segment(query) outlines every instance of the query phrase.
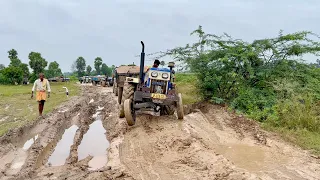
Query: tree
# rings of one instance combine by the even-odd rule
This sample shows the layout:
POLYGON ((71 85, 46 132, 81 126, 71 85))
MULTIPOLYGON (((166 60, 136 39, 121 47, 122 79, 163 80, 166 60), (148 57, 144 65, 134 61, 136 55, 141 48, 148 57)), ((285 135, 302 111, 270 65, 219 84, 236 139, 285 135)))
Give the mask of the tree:
POLYGON ((91 74, 92 70, 91 66, 89 64, 86 69, 86 72, 88 76, 91 74))
POLYGON ((84 75, 85 73, 86 63, 84 58, 82 57, 78 57, 78 59, 76 61, 76 67, 78 75, 78 77, 80 77, 84 75))
POLYGON ((95 57, 94 66, 97 73, 98 74, 102 73, 101 72, 101 67, 100 66, 102 65, 102 61, 103 62, 101 57, 97 57, 96 59, 95 57))
POLYGON ((19 67, 21 63, 21 61, 18 57, 18 54, 16 50, 14 49, 12 49, 8 51, 9 56, 7 57, 10 59, 10 63, 9 66, 19 67))
POLYGON ((77 64, 76 60, 72 63, 71 68, 71 72, 73 73, 77 71, 77 67, 76 69, 77 64))
POLYGON ((51 62, 48 67, 47 74, 46 76, 49 78, 53 77, 57 77, 62 75, 62 72, 60 68, 59 69, 59 64, 55 61, 53 62, 51 62))
POLYGON ((2 64, 0 64, 0 71, 4 69, 6 67, 2 64))
POLYGON ((2 74, 6 77, 5 78, 9 80, 9 83, 13 84, 18 83, 19 85, 22 81, 23 79, 23 72, 21 68, 12 66, 10 66, 2 70, 2 74))
POLYGON ((161 61, 160 64, 162 67, 165 65, 165 61, 161 61))
POLYGON ((30 74, 28 66, 28 64, 22 63, 21 63, 19 67, 20 67, 23 72, 23 77, 28 78, 30 74))
POLYGON ((29 64, 32 69, 33 69, 33 73, 36 78, 39 73, 43 73, 45 68, 46 67, 48 63, 41 55, 41 53, 35 52, 30 52, 28 58, 29 56, 29 64))
POLYGON ((101 71, 104 75, 111 76, 112 72, 112 69, 108 67, 105 63, 103 63, 101 69, 101 71))

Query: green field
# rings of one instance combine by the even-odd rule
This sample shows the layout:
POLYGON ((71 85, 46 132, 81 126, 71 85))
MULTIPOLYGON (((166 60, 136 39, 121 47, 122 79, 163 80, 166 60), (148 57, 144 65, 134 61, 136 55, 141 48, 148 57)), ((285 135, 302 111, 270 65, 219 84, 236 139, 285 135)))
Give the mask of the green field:
MULTIPOLYGON (((38 104, 35 99, 35 93, 33 99, 31 99, 31 91, 33 84, 27 85, 0 85, 0 136, 7 132, 10 129, 16 127, 21 126, 31 121, 36 119, 38 116, 38 104)), ((44 109, 44 115, 51 111, 63 102, 67 101, 69 99, 66 97, 65 90, 61 87, 65 86, 69 89, 69 97, 77 95, 80 93, 80 89, 78 85, 74 82, 70 82, 62 83, 63 82, 55 83, 50 83, 51 87, 51 97, 47 99, 44 109)))

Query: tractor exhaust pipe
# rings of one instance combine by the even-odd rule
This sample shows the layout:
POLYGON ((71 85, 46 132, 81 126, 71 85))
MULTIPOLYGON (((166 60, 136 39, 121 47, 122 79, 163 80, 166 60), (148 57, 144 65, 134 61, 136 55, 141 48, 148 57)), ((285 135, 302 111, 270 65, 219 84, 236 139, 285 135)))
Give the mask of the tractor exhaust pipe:
POLYGON ((141 57, 140 62, 140 75, 139 73, 140 79, 140 83, 143 83, 144 79, 143 80, 144 76, 144 68, 145 56, 144 49, 144 45, 143 41, 141 41, 142 47, 141 57))

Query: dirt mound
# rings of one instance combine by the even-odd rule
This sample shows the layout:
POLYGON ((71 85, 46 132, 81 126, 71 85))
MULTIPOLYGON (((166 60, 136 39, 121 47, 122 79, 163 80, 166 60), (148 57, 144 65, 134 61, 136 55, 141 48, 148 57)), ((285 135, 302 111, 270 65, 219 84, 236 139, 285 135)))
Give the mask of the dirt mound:
POLYGON ((279 138, 260 129, 257 123, 240 116, 230 114, 224 107, 207 104, 198 104, 184 107, 187 116, 182 121, 173 116, 154 117, 149 115, 138 115, 136 126, 128 127, 125 120, 118 118, 117 98, 113 96, 111 88, 95 87, 88 85, 82 85, 84 96, 76 98, 57 109, 43 120, 40 119, 24 127, 11 131, 6 135, 0 138, 0 160, 5 163, 1 164, 0 179, 127 179, 256 179, 320 179, 320 160, 312 157, 308 152, 303 151, 284 142, 279 138), (83 143, 87 142, 87 150, 98 149, 101 136, 97 137, 98 133, 108 140, 107 145, 101 141, 100 146, 104 148, 105 154, 81 154, 83 143), (56 165, 49 160, 57 154, 63 164, 56 165), (94 134, 93 139, 88 141, 88 136, 94 134), (98 165, 98 168, 92 169, 98 165))

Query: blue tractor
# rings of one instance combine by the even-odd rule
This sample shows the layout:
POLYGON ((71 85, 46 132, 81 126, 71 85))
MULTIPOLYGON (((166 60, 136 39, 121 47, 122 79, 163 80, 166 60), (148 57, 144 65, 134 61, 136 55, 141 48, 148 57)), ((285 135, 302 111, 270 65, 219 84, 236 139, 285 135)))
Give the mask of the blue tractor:
POLYGON ((176 112, 178 119, 183 119, 184 116, 182 98, 181 93, 177 93, 173 79, 173 72, 174 63, 170 62, 168 66, 170 68, 149 68, 144 74, 144 63, 145 57, 144 48, 144 44, 141 40, 142 48, 140 66, 139 78, 130 77, 126 77, 126 80, 124 84, 123 91, 122 101, 120 105, 120 118, 125 117, 127 122, 129 126, 134 126, 136 119, 136 112, 152 111, 154 113, 159 113, 161 117, 161 115, 173 115, 176 110, 176 112))

